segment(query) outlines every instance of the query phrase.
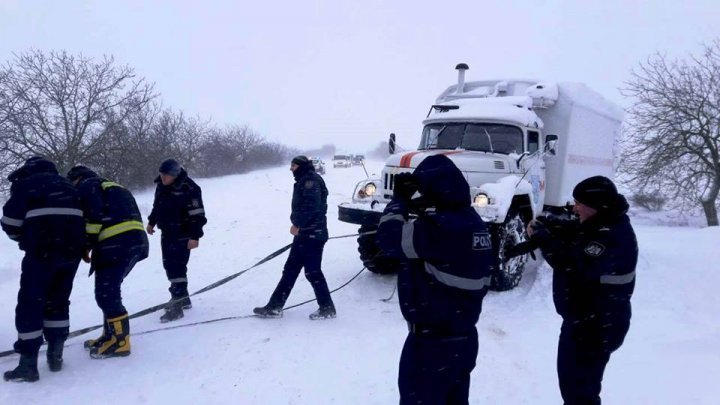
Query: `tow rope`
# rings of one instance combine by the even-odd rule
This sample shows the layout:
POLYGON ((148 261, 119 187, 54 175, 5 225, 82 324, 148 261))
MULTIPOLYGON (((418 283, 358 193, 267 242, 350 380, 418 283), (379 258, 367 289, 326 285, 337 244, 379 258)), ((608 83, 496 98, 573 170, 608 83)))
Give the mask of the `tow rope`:
MULTIPOLYGON (((227 283, 245 273, 277 257, 292 247, 292 242, 273 252, 253 265, 247 268, 215 282, 189 295, 191 297, 204 293, 227 283)), ((227 317, 181 325, 171 326, 143 332, 135 333, 137 335, 178 328, 233 319, 237 319, 253 317, 256 315, 244 315, 227 317)), ((183 300, 185 298, 180 298, 147 308, 129 316, 129 319, 134 319, 147 315, 165 308, 170 305, 183 300)), ((88 327, 71 332, 66 339, 73 338, 93 331, 103 327, 102 324, 88 327)), ((341 239, 363 235, 375 234, 376 230, 359 234, 351 234, 331 237, 327 240, 341 239)), ((334 290, 331 293, 336 291, 344 287, 360 275, 365 269, 365 267, 347 282, 334 290)), ((8 350, 0 353, 0 358, 15 354, 15 350, 8 350)), ((315 298, 286 308, 284 309, 290 309, 315 301, 315 298)))
MULTIPOLYGON (((175 325, 143 331, 131 334, 134 335, 141 335, 154 333, 169 330, 200 325, 214 323, 228 320, 232 320, 252 318, 261 318, 260 316, 253 314, 249 315, 245 315, 231 316, 195 322, 179 325, 175 325)), ((363 267, 360 271, 347 281, 338 287, 330 291, 331 294, 345 287, 357 278, 367 267, 363 267)), ((294 308, 316 301, 318 299, 311 299, 283 308, 283 311, 287 311, 294 308)))

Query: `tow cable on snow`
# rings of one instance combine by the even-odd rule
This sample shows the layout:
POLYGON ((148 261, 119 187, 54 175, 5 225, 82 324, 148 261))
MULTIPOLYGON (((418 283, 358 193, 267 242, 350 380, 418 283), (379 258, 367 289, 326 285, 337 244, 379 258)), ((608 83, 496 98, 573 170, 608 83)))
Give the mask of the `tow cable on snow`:
MULTIPOLYGON (((228 320, 233 320, 251 318, 259 318, 258 315, 253 314, 251 315, 242 315, 225 317, 179 325, 176 325, 143 331, 132 334, 135 335, 140 335, 149 334, 162 331, 187 327, 213 323, 228 320)), ((357 278, 367 267, 363 267, 360 271, 347 281, 338 287, 330 291, 331 294, 345 287, 357 278)), ((316 299, 311 299, 283 308, 283 311, 287 311, 294 308, 316 301, 316 299)))
POLYGON ((390 302, 390 301, 394 296, 396 292, 397 288, 397 282, 396 284, 395 282, 394 287, 390 295, 386 298, 380 299, 380 301, 386 302, 390 302))
MULTIPOLYGON (((250 267, 226 277, 203 288, 189 295, 191 297, 201 294, 216 288, 265 263, 277 257, 289 249, 293 244, 288 244, 270 254, 250 267)), ((255 315, 241 315, 221 318, 187 324, 170 326, 136 333, 133 335, 139 335, 202 324, 218 322, 218 321, 236 319, 255 317, 255 315)), ((129 316, 130 319, 138 318, 165 308, 169 305, 182 300, 182 298, 147 308, 129 316)), ((73 331, 68 335, 68 339, 85 334, 103 327, 103 325, 97 325, 73 331)), ((327 240, 348 238, 363 235, 376 234, 376 230, 359 234, 351 234, 331 237, 327 240)), ((339 287, 331 291, 332 293, 341 289, 353 281, 367 268, 363 267, 359 272, 348 281, 339 287)), ((311 299, 291 306, 283 309, 287 310, 315 301, 315 299, 311 299)), ((0 358, 15 354, 14 350, 0 352, 0 358)))

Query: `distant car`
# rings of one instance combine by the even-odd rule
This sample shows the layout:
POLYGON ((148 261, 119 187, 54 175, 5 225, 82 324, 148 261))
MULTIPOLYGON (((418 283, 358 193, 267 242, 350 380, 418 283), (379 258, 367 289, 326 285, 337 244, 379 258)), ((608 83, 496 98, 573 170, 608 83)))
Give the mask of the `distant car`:
POLYGON ((333 158, 333 167, 336 168, 340 167, 345 168, 351 167, 352 165, 351 157, 348 155, 335 155, 333 158))
POLYGON ((315 171, 319 174, 325 174, 325 164, 320 158, 316 157, 311 157, 310 159, 314 167, 315 171))
POLYGON ((361 165, 363 164, 365 159, 364 155, 353 155, 352 160, 352 164, 355 165, 361 165))

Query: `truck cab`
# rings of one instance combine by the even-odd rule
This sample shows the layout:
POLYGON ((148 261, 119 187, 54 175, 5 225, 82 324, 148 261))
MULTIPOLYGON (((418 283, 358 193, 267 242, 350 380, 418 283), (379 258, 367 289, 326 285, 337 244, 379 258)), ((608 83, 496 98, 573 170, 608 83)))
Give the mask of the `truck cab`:
POLYGON ((621 110, 584 85, 519 79, 464 82, 467 65, 461 64, 458 68, 458 82, 442 92, 431 107, 424 121, 419 144, 416 150, 397 152, 393 136, 390 141, 391 156, 387 160, 379 178, 363 180, 356 185, 351 202, 339 206, 339 220, 361 225, 359 243, 361 258, 371 271, 385 273, 394 271, 392 261, 382 256, 368 233, 375 229, 384 208, 392 197, 394 176, 400 173, 411 172, 428 156, 439 154, 447 155, 463 173, 470 186, 469 198, 472 205, 490 227, 497 259, 493 273, 493 288, 497 290, 512 289, 519 282, 529 254, 505 260, 504 250, 526 240, 525 228, 528 222, 544 211, 562 210, 571 200, 572 189, 581 179, 599 174, 612 177, 615 138, 618 134, 622 118, 621 110))

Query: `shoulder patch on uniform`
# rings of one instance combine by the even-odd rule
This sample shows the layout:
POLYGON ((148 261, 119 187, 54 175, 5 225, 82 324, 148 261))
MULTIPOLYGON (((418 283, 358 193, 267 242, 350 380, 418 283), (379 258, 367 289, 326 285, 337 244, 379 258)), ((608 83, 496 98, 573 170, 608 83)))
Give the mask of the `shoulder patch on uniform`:
POLYGON ((198 199, 194 198, 191 202, 192 207, 196 208, 200 207, 200 203, 198 199))
POLYGON ((304 184, 305 188, 310 189, 314 187, 315 183, 313 180, 306 180, 304 184))
POLYGON ((589 255, 592 256, 597 257, 601 255, 605 251, 606 247, 598 242, 592 241, 585 247, 584 252, 589 255))
POLYGON ((488 250, 492 248, 491 235, 487 232, 474 232, 473 235, 473 250, 488 250))

